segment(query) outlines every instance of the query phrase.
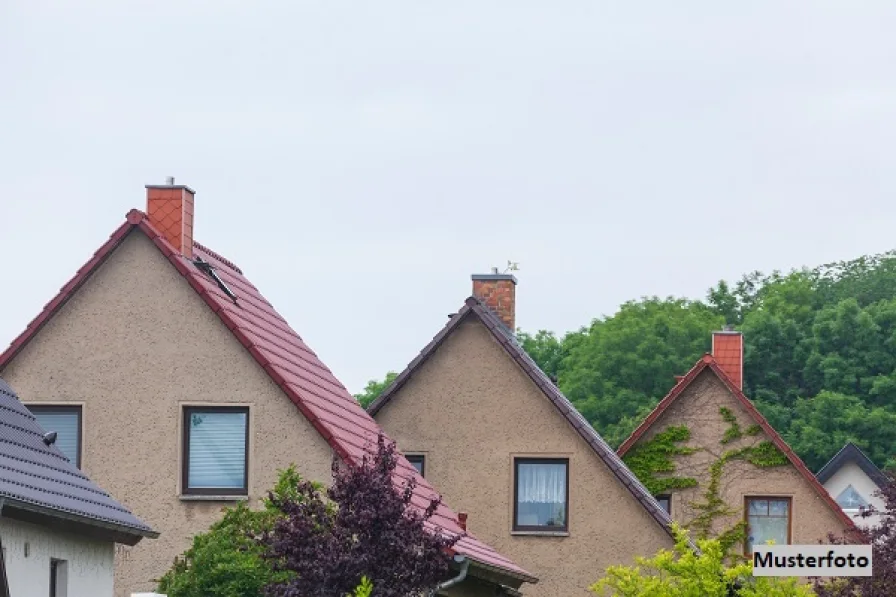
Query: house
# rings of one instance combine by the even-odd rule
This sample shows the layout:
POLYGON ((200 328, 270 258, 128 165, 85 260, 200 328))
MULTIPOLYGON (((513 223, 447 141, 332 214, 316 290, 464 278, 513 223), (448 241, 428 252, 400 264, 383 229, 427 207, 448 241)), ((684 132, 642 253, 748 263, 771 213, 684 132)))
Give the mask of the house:
POLYGON ((881 514, 861 515, 862 511, 872 506, 878 513, 886 510, 885 500, 878 493, 889 481, 888 477, 867 457, 861 449, 852 442, 848 442, 816 475, 817 479, 840 506, 859 526, 876 526, 881 520, 881 514))
POLYGON ((61 451, 55 436, 41 427, 33 415, 25 408, 9 385, 0 378, 0 544, 2 551, 0 562, 0 595, 18 597, 113 597, 114 557, 116 543, 133 546, 146 537, 158 537, 158 533, 139 520, 123 506, 84 475, 61 451))
POLYGON ((839 534, 856 527, 804 464, 743 393, 743 336, 727 328, 712 335, 712 354, 704 355, 687 374, 681 377, 669 393, 620 447, 618 453, 667 507, 673 518, 699 535, 719 536, 737 553, 752 554, 752 547, 772 540, 777 544, 815 544, 832 533, 839 534))
MULTIPOLYGON (((356 463, 376 441, 381 430, 332 373, 233 262, 193 240, 195 191, 170 179, 167 185, 147 185, 147 211, 131 210, 123 223, 0 356, 0 372, 25 395, 35 413, 49 407, 57 418, 60 446, 66 446, 79 466, 162 533, 158 540, 119 550, 115 561, 116 595, 154 590, 157 580, 198 534, 219 518, 222 507, 244 500, 255 506, 277 480, 278 470, 293 464, 306 479, 329 482, 333 457, 356 463)), ((537 579, 470 533, 454 545, 458 568, 467 571, 463 581, 451 587, 450 594, 515 594, 523 584, 537 579)), ((457 513, 444 504, 433 516, 434 527, 450 535, 463 533, 457 513)), ((419 479, 413 504, 423 507, 437 491, 425 479, 419 479)), ((396 473, 396 484, 417 475, 414 467, 402 458, 396 473)))
POLYGON ((514 339, 516 284, 515 276, 496 273, 473 276, 473 294, 434 338, 367 409, 430 481, 440 488, 448 501, 468 514, 468 528, 539 577, 539 584, 526 591, 533 596, 583 596, 609 565, 634 563, 635 556, 646 556, 673 545, 669 516, 610 448, 514 339))

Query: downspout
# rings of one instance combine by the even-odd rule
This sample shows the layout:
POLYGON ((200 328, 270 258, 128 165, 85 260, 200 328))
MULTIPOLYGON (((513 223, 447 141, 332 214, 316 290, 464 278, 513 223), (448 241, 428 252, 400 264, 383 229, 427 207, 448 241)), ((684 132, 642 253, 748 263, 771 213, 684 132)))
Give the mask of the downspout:
POLYGON ((454 562, 461 565, 460 571, 458 575, 436 586, 436 588, 431 591, 430 596, 432 597, 438 594, 439 592, 457 585, 465 580, 470 563, 469 558, 458 554, 454 556, 454 562))

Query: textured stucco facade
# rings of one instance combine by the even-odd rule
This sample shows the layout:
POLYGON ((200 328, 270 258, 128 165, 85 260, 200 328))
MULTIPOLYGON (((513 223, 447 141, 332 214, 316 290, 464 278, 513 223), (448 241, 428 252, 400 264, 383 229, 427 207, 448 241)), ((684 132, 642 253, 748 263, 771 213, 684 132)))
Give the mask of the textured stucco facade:
MULTIPOLYGON (((727 408, 734 415, 741 430, 745 432, 756 423, 744 407, 711 369, 704 369, 634 445, 640 445, 671 426, 685 425, 691 432, 690 440, 680 445, 698 448, 693 454, 675 457, 676 471, 671 475, 696 479, 699 487, 672 490, 671 517, 686 526, 699 514, 690 504, 703 501, 703 494, 710 478, 710 467, 727 451, 757 444, 770 439, 762 432, 752 436, 745 433, 742 438, 726 443, 721 443, 726 431, 732 425, 723 418, 720 408, 727 408)), ((792 499, 791 544, 814 544, 826 538, 829 532, 840 534, 844 529, 843 523, 805 478, 791 464, 760 468, 742 460, 730 460, 723 468, 720 485, 720 497, 737 512, 731 516, 715 518, 713 529, 718 534, 744 519, 744 504, 747 497, 786 497, 792 499)))
POLYGON ((140 232, 132 232, 116 251, 2 372, 6 380, 15 387, 24 403, 78 403, 83 405, 83 468, 86 474, 162 535, 157 539, 143 541, 133 548, 117 547, 114 590, 117 597, 154 589, 156 580, 188 545, 193 535, 208 528, 227 501, 186 501, 181 498, 181 418, 184 405, 242 405, 250 407, 249 499, 254 503, 275 483, 278 469, 294 463, 304 477, 321 481, 330 480, 331 448, 150 241, 140 232))
MULTIPOLYGON (((824 487, 835 500, 850 484, 866 500, 880 512, 886 511, 886 503, 882 496, 878 495, 879 489, 872 479, 854 462, 847 462, 824 483, 824 487)), ((877 525, 882 518, 880 514, 863 517, 857 517, 859 510, 845 510, 855 521, 858 526, 872 527, 877 525)))
POLYGON ((51 559, 64 561, 64 571, 60 576, 65 585, 59 587, 60 594, 69 597, 113 597, 114 559, 114 543, 97 541, 55 531, 51 528, 8 519, 0 517, 0 533, 2 537, 10 594, 16 597, 45 597, 50 594, 50 569, 51 559))
POLYGON ((583 597, 609 564, 632 563, 635 555, 646 555, 671 546, 671 538, 632 496, 537 387, 478 320, 472 318, 462 323, 376 415, 377 420, 405 454, 425 454, 425 475, 456 510, 469 513, 468 529, 538 577, 538 584, 522 588, 526 596, 583 597), (569 533, 552 535, 513 534, 512 527, 514 457, 565 457, 569 459, 569 533))

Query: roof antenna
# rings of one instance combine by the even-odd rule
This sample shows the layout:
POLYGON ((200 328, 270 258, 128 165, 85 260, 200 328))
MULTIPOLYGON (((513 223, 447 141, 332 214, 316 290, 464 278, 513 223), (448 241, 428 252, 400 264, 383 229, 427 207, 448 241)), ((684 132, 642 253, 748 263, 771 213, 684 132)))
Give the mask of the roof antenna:
POLYGON ((48 446, 52 445, 56 442, 57 436, 57 432, 53 431, 54 432, 49 432, 44 434, 43 439, 44 444, 48 446))
POLYGON ((173 186, 175 182, 175 178, 173 176, 170 176, 166 177, 166 185, 169 186, 173 186))
MULTIPOLYGON (((514 271, 519 271, 519 263, 508 260, 507 263, 507 267, 503 273, 507 274, 506 273, 514 271)), ((495 270, 498 268, 494 268, 495 270)), ((497 273, 497 271, 494 272, 497 273)))

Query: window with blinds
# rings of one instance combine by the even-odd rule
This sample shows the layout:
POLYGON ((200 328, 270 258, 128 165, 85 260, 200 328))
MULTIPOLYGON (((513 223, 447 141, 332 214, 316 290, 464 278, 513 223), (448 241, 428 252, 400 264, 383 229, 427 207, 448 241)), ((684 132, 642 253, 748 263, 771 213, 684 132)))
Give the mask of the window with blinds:
POLYGON ((81 464, 81 406, 55 406, 29 405, 27 406, 37 420, 38 424, 47 432, 57 432, 57 437, 55 445, 76 467, 80 468, 81 464))
POLYGON ((184 409, 183 490, 184 494, 232 495, 248 494, 247 476, 248 470, 248 425, 249 409, 245 407, 188 407, 184 409))

